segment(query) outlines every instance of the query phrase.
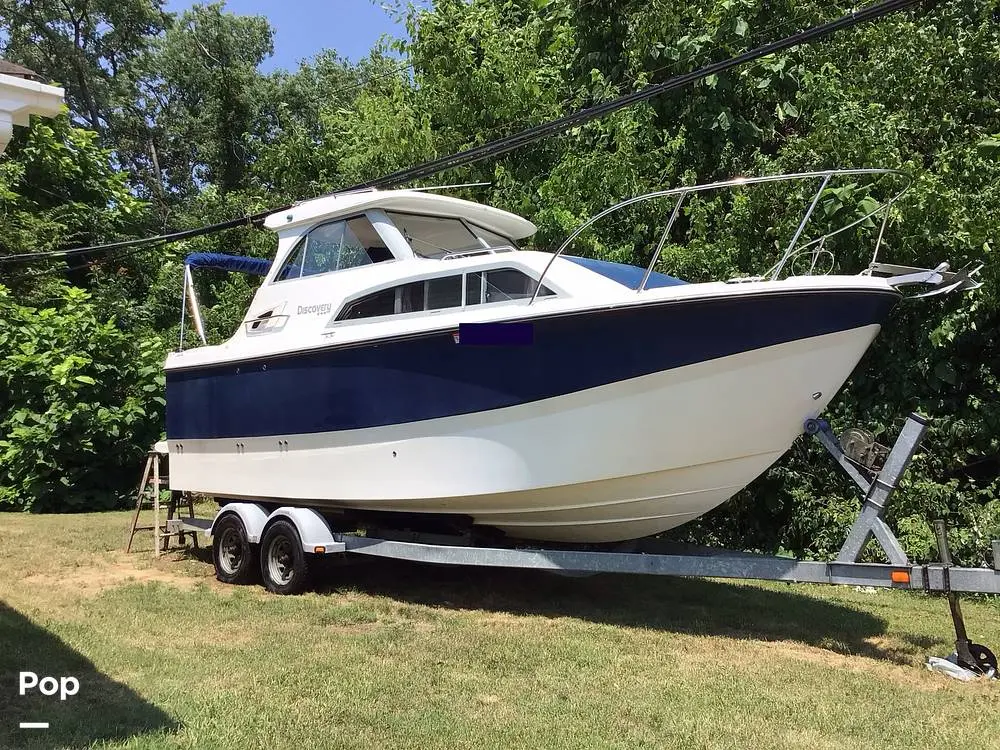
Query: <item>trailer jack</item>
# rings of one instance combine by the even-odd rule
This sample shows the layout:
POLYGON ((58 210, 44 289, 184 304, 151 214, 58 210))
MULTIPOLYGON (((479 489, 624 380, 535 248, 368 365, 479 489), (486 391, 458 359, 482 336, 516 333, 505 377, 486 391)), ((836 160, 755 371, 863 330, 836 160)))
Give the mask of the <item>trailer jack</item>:
POLYGON ((971 642, 967 633, 958 594, 950 588, 950 572, 952 561, 947 536, 947 526, 945 520, 934 520, 934 529, 944 574, 945 590, 956 635, 955 654, 958 665, 977 674, 986 676, 994 679, 998 679, 998 665, 997 658, 991 650, 985 646, 971 642))
MULTIPOLYGON (((874 538, 893 565, 909 566, 910 562, 894 534, 884 520, 883 515, 903 473, 916 451, 927 427, 927 418, 911 413, 875 478, 869 481, 859 469, 859 457, 884 453, 869 439, 861 451, 844 449, 824 420, 808 420, 804 431, 815 436, 865 494, 862 507, 837 558, 839 562, 858 562, 869 539, 874 538)), ((923 583, 926 591, 942 591, 947 597, 956 635, 954 663, 975 674, 998 678, 997 658, 988 647, 971 642, 968 637, 958 595, 952 586, 952 573, 954 569, 947 537, 947 527, 944 520, 935 520, 933 524, 940 558, 940 566, 923 566, 923 583), (940 583, 932 587, 932 579, 940 583)), ((994 571, 998 566, 997 554, 1000 544, 994 542, 994 571)), ((872 463, 860 468, 873 469, 872 463)), ((848 431, 852 436, 858 431, 848 431)))

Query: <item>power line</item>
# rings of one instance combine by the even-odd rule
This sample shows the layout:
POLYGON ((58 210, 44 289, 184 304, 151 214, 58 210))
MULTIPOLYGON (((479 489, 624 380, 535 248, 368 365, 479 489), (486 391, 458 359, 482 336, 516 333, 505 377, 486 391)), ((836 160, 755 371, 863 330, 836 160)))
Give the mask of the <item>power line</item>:
POLYGON ((408 60, 396 66, 388 69, 380 73, 371 75, 360 80, 329 92, 324 92, 325 96, 329 98, 333 98, 341 94, 349 92, 365 86, 374 81, 381 80, 395 76, 413 66, 408 60))
MULTIPOLYGON (((515 126, 527 126, 531 121, 531 117, 525 116, 518 119, 478 131, 480 135, 495 136, 499 138, 501 133, 508 131, 515 126)), ((678 68, 685 64, 694 62, 701 55, 700 50, 688 56, 676 59, 652 69, 646 69, 641 72, 646 76, 652 76, 669 68, 678 68)), ((759 40, 766 35, 788 24, 788 18, 759 28, 755 28, 753 32, 755 38, 759 40)), ((576 93, 572 93, 557 104, 560 110, 579 100, 580 96, 576 93)), ((798 17, 791 18, 794 23, 806 19, 800 14, 798 17)), ((624 84, 636 84, 636 81, 620 81, 616 86, 624 84)), ((572 91, 571 84, 569 90, 572 91)))
MULTIPOLYGON (((814 41, 865 22, 873 21, 916 5, 921 0, 883 0, 861 10, 849 13, 837 19, 805 30, 738 55, 671 78, 664 82, 647 86, 635 92, 520 131, 509 136, 391 173, 371 181, 360 183, 328 195, 372 188, 389 188, 410 182, 450 169, 475 163, 488 158, 501 155, 544 138, 604 116, 629 106, 680 88, 694 82, 784 50, 814 41)), ((95 253, 104 253, 126 248, 148 247, 207 235, 242 226, 259 226, 268 215, 293 208, 296 204, 292 203, 234 219, 204 226, 155 236, 86 247, 39 253, 27 253, 0 257, 0 265, 56 258, 66 258, 95 253)))
MULTIPOLYGON (((0 257, 0 265, 11 264, 51 258, 66 258, 94 253, 102 253, 129 248, 153 247, 158 245, 215 233, 240 226, 256 227, 271 213, 287 210, 297 205, 293 203, 269 209, 243 217, 187 230, 183 230, 154 236, 61 250, 48 251, 40 253, 26 253, 0 257)), ((409 61, 326 94, 331 97, 362 87, 373 81, 387 78, 398 74, 412 66, 409 61)), ((91 264, 87 263, 73 268, 81 268, 91 264)))
POLYGON ((389 187, 424 177, 445 170, 474 163, 489 157, 500 155, 548 136, 601 117, 636 103, 645 101, 714 74, 720 73, 743 64, 829 35, 836 31, 879 18, 917 4, 918 0, 884 0, 862 10, 850 13, 838 19, 756 48, 742 54, 669 79, 662 83, 647 86, 633 93, 521 131, 505 138, 420 164, 350 188, 355 189, 366 187, 389 187))

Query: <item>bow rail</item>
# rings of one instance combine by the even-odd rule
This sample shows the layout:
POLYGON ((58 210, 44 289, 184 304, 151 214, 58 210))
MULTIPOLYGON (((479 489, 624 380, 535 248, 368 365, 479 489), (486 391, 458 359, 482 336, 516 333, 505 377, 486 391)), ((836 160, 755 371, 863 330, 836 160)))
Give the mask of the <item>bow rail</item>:
POLYGON ((830 252, 823 249, 824 242, 831 237, 851 229, 881 214, 881 223, 871 264, 867 272, 875 265, 889 216, 889 209, 912 184, 912 177, 902 170, 885 168, 857 168, 781 174, 755 177, 740 177, 727 180, 655 191, 624 200, 591 217, 571 233, 547 262, 529 303, 534 303, 546 275, 551 266, 582 233, 602 219, 629 206, 652 200, 676 197, 672 211, 637 291, 639 294, 644 290, 686 200, 691 195, 720 190, 770 183, 818 180, 819 186, 780 260, 763 275, 744 280, 776 280, 788 264, 803 253, 812 249, 811 273, 815 268, 820 254, 830 252), (798 246, 801 237, 824 192, 835 178, 854 176, 888 176, 899 176, 903 181, 902 188, 859 218, 798 246))

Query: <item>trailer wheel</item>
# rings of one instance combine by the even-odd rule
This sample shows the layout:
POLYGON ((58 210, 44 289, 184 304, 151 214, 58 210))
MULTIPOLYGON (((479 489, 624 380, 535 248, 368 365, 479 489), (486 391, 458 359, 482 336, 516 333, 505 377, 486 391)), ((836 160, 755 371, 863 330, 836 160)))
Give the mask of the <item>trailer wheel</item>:
POLYGON ((258 570, 255 547, 249 542, 243 522, 236 514, 228 514, 219 520, 213 532, 213 560, 217 579, 223 583, 236 584, 247 584, 255 582, 258 570))
POLYGON ((307 587, 309 576, 309 565, 298 533, 294 525, 286 520, 278 519, 265 532, 261 543, 260 566, 265 589, 277 594, 296 594, 301 592, 307 587))

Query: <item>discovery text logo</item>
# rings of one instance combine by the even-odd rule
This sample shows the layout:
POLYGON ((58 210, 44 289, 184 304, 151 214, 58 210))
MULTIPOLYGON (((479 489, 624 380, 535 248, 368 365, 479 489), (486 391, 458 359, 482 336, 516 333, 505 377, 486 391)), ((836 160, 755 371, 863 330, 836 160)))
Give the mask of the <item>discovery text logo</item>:
POLYGON ((323 304, 304 306, 297 306, 297 315, 316 313, 314 314, 323 314, 331 312, 333 306, 329 303, 323 304))

